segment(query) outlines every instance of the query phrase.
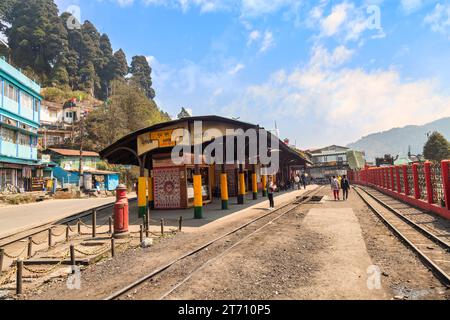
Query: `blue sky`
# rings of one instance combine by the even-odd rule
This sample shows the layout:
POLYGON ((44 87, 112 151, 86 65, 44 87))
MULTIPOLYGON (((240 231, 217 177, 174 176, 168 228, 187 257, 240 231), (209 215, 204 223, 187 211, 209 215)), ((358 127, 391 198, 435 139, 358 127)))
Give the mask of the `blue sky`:
POLYGON ((123 48, 129 59, 136 54, 147 56, 153 70, 153 78, 159 106, 174 116, 182 107, 191 108, 194 115, 214 114, 235 117, 272 129, 277 121, 282 138, 288 138, 302 148, 318 147, 330 144, 348 144, 370 133, 410 124, 422 124, 450 114, 450 1, 412 0, 310 1, 298 0, 56 0, 60 10, 64 11, 71 6, 79 6, 81 20, 90 20, 103 32, 109 34, 114 49, 123 48))

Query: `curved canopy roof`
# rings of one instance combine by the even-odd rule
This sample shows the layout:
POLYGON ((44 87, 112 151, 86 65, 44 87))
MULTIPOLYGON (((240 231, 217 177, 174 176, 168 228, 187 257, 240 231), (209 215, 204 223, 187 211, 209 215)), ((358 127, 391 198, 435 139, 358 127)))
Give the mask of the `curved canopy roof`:
MULTIPOLYGON (((139 154, 146 159, 145 167, 154 155, 164 153, 170 153, 173 147, 169 147, 159 146, 148 151, 145 156, 139 148, 139 138, 143 136, 148 135, 166 130, 172 130, 178 128, 190 128, 196 122, 201 121, 205 128, 218 126, 222 129, 241 129, 245 131, 249 129, 265 129, 260 126, 236 120, 218 116, 212 115, 208 116, 201 116, 185 118, 157 124, 134 132, 120 139, 100 152, 100 156, 112 164, 131 165, 139 166, 139 161, 136 156, 139 154)), ((301 154, 292 149, 279 140, 280 152, 280 162, 295 165, 303 165, 312 163, 301 154)), ((272 134, 268 132, 269 138, 272 134)))

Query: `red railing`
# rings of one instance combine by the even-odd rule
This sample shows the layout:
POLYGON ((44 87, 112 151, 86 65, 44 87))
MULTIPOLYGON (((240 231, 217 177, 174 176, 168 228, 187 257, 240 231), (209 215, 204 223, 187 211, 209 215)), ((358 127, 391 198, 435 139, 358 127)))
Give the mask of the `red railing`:
POLYGON ((450 160, 446 160, 437 165, 430 162, 408 165, 384 167, 368 167, 359 171, 348 171, 348 177, 352 183, 369 186, 412 205, 435 213, 450 220, 450 160))

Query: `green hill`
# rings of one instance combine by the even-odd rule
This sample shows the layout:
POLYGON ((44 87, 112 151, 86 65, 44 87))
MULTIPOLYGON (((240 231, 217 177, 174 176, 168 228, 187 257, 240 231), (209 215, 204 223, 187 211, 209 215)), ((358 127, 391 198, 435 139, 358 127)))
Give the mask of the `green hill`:
POLYGON ((401 128, 394 128, 390 130, 369 135, 362 138, 356 142, 348 145, 347 147, 358 150, 366 151, 366 157, 368 161, 373 161, 376 157, 380 157, 386 154, 390 154, 394 156, 398 155, 403 156, 407 155, 410 146, 412 154, 423 154, 423 147, 427 140, 427 133, 434 131, 437 131, 444 135, 447 140, 450 140, 450 117, 446 117, 421 126, 412 125, 401 128))

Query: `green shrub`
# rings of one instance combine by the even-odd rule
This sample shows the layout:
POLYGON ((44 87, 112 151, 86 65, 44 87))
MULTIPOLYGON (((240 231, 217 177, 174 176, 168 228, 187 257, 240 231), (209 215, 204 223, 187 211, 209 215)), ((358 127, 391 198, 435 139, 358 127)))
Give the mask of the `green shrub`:
POLYGON ((62 103, 66 100, 65 95, 66 97, 66 93, 62 90, 58 88, 54 87, 51 87, 47 88, 43 88, 41 92, 42 95, 45 100, 53 102, 62 103))

